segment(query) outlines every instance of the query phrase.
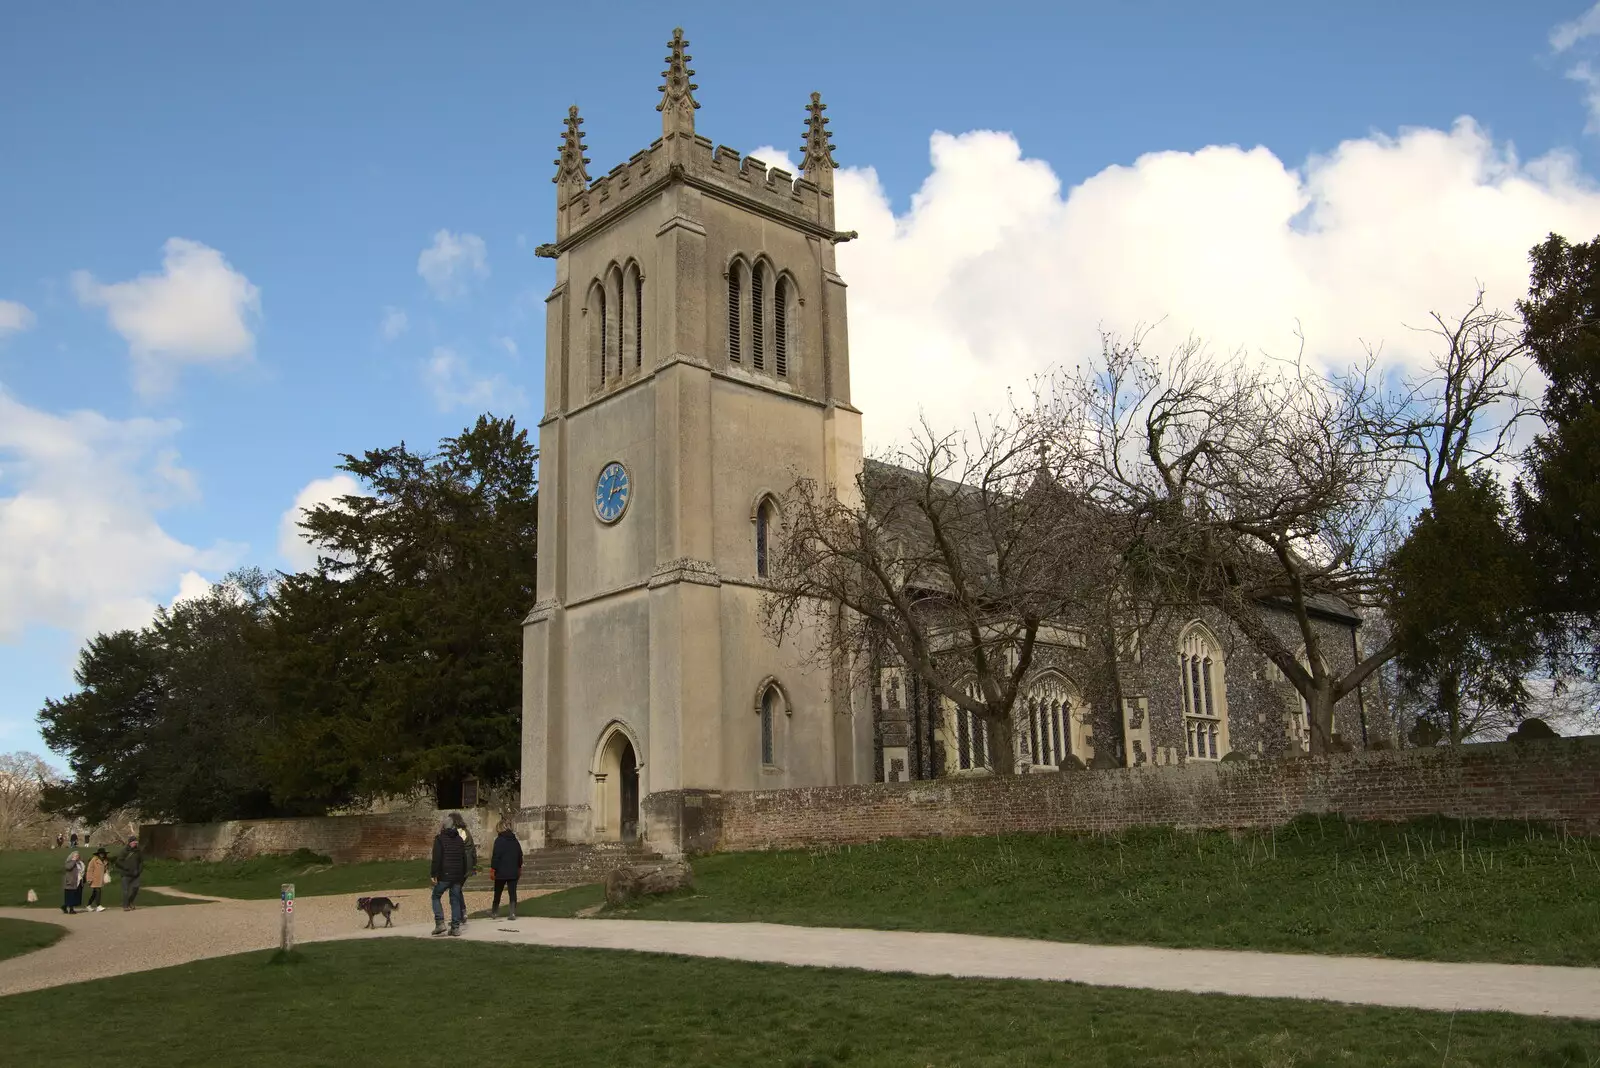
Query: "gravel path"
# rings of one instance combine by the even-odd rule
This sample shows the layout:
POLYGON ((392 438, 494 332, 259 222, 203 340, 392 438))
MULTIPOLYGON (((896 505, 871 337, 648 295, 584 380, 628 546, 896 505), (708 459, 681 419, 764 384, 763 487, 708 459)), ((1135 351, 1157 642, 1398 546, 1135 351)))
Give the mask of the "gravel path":
MULTIPOLYGON (((800 927, 753 923, 736 924, 623 920, 524 918, 513 923, 485 921, 468 925, 466 939, 564 947, 625 949, 764 962, 938 975, 1068 981, 1097 985, 1266 997, 1283 997, 1442 1011, 1485 1011, 1600 1019, 1600 969, 1472 963, 1447 963, 1233 951, 1090 945, 953 934, 800 927)), ((426 937, 432 926, 407 923, 397 934, 426 937)))
MULTIPOLYGON (((0 996, 255 950, 277 948, 280 935, 280 902, 274 899, 244 900, 204 898, 205 904, 143 908, 125 914, 115 903, 101 913, 66 915, 54 909, 0 907, 0 916, 66 926, 70 933, 51 947, 0 961, 0 996)), ((367 918, 355 909, 356 894, 297 898, 295 911, 296 939, 302 942, 339 934, 367 937, 397 934, 403 921, 430 917, 429 890, 375 891, 400 903, 395 929, 369 931, 362 930, 367 918)), ((469 912, 488 907, 490 893, 466 894, 469 912)), ((172 896, 199 897, 165 888, 148 887, 172 896)))

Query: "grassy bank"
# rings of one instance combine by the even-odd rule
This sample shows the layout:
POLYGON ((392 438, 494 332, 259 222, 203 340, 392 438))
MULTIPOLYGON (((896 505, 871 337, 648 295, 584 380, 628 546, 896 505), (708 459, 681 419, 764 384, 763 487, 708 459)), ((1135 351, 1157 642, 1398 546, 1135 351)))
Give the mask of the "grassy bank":
MULTIPOLYGON (((61 882, 64 862, 72 849, 65 847, 60 849, 36 850, 0 850, 0 906, 59 910, 62 902, 61 882), (26 901, 29 889, 36 891, 38 901, 33 903, 26 901)), ((183 899, 168 897, 147 890, 142 890, 137 901, 140 906, 160 906, 186 904, 183 899)), ((102 892, 103 904, 108 908, 121 907, 120 882, 114 877, 111 885, 104 887, 102 892)), ((147 887, 155 883, 148 864, 141 884, 147 887)), ((79 848, 80 856, 87 862, 93 852, 79 848)), ((86 901, 90 891, 86 888, 83 895, 86 901)))
POLYGON ((0 960, 16 956, 52 945, 66 934, 65 929, 54 924, 4 918, 0 918, 0 960))
MULTIPOLYGON (((1139 830, 1116 836, 1042 835, 910 840, 809 851, 713 855, 695 861, 696 889, 616 914, 639 917, 946 931, 1077 941, 1524 963, 1600 966, 1600 844, 1539 826, 1430 820, 1404 824, 1365 824, 1311 816, 1274 832, 1240 834, 1139 830)), ((530 901, 518 910, 539 915, 569 915, 602 899, 590 886, 530 901)))
POLYGON ((17 1064, 49 1063, 60 1055, 60 1036, 80 1026, 87 998, 98 1029, 116 1036, 117 1059, 129 1064, 213 1065, 221 1055, 234 1066, 410 1064, 469 1049, 475 1061, 584 1068, 642 1065, 819 1068, 897 1066, 1131 1066, 1233 1068, 1409 1066, 1593 1065, 1600 1056, 1600 1024, 1495 1015, 1457 1015, 1081 987, 1067 984, 921 978, 597 951, 390 939, 303 946, 298 963, 272 963, 270 953, 249 954, 0 999, 0 1029, 17 1064))
POLYGON ((145 865, 145 883, 168 886, 191 893, 243 899, 279 898, 282 883, 294 882, 297 896, 360 893, 368 891, 428 887, 428 861, 386 861, 335 865, 327 858, 303 849, 293 854, 257 857, 246 860, 217 862, 148 860, 145 865))

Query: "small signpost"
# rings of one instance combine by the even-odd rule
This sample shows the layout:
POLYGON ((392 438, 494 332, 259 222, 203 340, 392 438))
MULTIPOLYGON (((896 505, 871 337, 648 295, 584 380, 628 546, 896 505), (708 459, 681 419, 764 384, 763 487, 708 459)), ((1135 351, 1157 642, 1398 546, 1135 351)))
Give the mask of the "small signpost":
POLYGON ((281 893, 282 909, 281 952, 286 954, 292 951, 294 946, 294 922, 293 917, 295 893, 294 883, 282 884, 281 893))

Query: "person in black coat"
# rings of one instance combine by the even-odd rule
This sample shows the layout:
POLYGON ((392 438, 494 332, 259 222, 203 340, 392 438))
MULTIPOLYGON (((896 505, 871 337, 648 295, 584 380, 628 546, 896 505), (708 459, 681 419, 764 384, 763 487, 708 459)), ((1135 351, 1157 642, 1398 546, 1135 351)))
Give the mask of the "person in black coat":
POLYGON ((491 854, 491 876, 493 880, 494 891, 490 916, 497 919, 503 890, 509 892, 509 906, 508 919, 516 920, 517 885, 523 860, 523 851, 509 820, 501 820, 491 854))
POLYGON ((465 920, 465 907, 463 886, 468 874, 465 842, 451 819, 447 817, 434 841, 432 855, 431 875, 432 887, 432 908, 436 923, 433 935, 459 936, 461 927, 465 920), (447 930, 440 898, 447 892, 450 899, 451 919, 447 930))

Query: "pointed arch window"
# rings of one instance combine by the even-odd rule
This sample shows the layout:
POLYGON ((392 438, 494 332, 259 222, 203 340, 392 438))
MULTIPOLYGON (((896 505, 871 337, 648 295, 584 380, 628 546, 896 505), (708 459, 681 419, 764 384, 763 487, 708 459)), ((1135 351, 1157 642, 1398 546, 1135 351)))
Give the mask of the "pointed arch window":
POLYGON ((756 570, 759 578, 769 578, 769 541, 773 516, 775 510, 770 499, 763 499, 758 506, 755 519, 756 527, 755 537, 756 543, 756 570))
POLYGON ((609 330, 607 302, 604 287, 597 281, 592 289, 591 302, 596 317, 592 325, 594 350, 597 354, 599 374, 599 385, 605 386, 608 376, 609 352, 607 345, 609 330))
POLYGON ((774 320, 773 327, 774 347, 774 372, 779 377, 788 377, 789 350, 788 328, 789 324, 789 310, 788 305, 792 286, 788 278, 780 276, 777 282, 774 295, 774 320))
POLYGON ((774 712, 774 688, 769 686, 762 695, 760 717, 761 760, 764 765, 771 766, 776 764, 774 712))
POLYGON ((752 367, 758 371, 765 370, 766 345, 765 316, 765 295, 767 270, 764 263, 758 261, 752 267, 750 292, 751 308, 751 335, 752 367))
POLYGON ((730 266, 728 274, 727 316, 728 350, 729 360, 734 364, 742 361, 742 340, 743 264, 736 259, 730 266))
POLYGON ((643 350, 642 339, 642 316, 644 295, 643 278, 636 265, 633 270, 633 290, 635 317, 634 341, 635 345, 634 357, 636 370, 642 368, 642 354, 643 350))
POLYGON ((1185 631, 1180 644, 1180 690, 1182 698, 1186 753, 1190 760, 1218 761, 1229 750, 1226 711, 1225 662, 1220 646, 1205 628, 1197 624, 1185 631))
POLYGON ((1073 741, 1074 707, 1081 704, 1076 689, 1062 677, 1051 672, 1034 683, 1022 705, 1022 714, 1029 718, 1024 731, 1021 755, 1034 765, 1048 768, 1059 767, 1068 756, 1078 755, 1073 741))
MULTIPOLYGON (((968 770, 990 767, 992 761, 990 727, 983 717, 958 706, 952 706, 956 745, 957 769, 968 770)), ((974 682, 966 688, 970 697, 977 698, 980 694, 974 682)))
POLYGON ((626 312, 623 281, 621 269, 613 263, 607 274, 605 289, 609 308, 613 310, 606 328, 606 343, 607 361, 615 378, 620 379, 624 369, 624 320, 626 312))

